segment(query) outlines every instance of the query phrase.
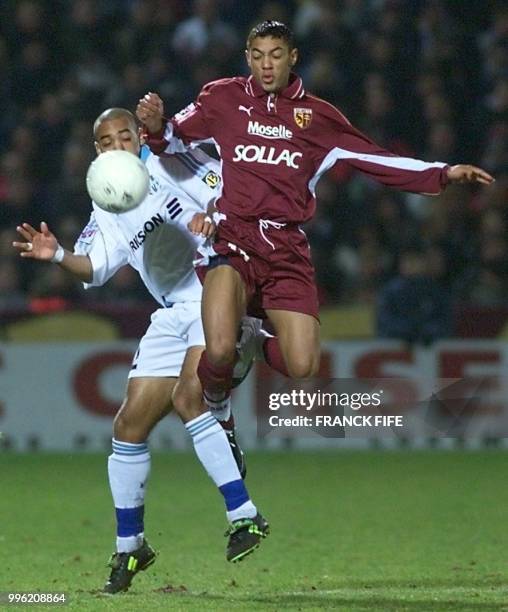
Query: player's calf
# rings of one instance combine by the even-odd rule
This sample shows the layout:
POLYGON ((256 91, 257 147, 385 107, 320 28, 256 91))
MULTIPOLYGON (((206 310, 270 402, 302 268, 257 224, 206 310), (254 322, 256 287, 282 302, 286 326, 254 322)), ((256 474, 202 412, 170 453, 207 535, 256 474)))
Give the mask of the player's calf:
POLYGON ((224 365, 216 365, 210 360, 206 350, 202 353, 197 370, 198 375, 203 391, 210 401, 217 402, 223 401, 229 396, 232 386, 232 380, 236 355, 234 352, 231 362, 224 365))

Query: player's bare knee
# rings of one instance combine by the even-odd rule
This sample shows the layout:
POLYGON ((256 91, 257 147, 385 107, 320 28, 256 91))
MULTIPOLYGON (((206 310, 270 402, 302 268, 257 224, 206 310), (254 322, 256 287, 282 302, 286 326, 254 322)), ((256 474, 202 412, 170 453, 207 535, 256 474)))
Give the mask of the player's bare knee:
POLYGON ((313 359, 312 356, 307 357, 302 355, 300 358, 292 359, 288 365, 288 371, 291 378, 296 379, 305 379, 310 378, 316 375, 318 370, 318 365, 317 360, 313 359))
POLYGON ((141 443, 145 441, 149 433, 135 420, 124 414, 122 410, 120 410, 115 417, 113 424, 113 434, 115 439, 118 440, 131 443, 141 443))
POLYGON ((184 422, 196 417, 203 413, 205 409, 202 399, 202 393, 201 386, 197 378, 194 380, 182 381, 176 386, 172 396, 173 407, 177 413, 184 422))

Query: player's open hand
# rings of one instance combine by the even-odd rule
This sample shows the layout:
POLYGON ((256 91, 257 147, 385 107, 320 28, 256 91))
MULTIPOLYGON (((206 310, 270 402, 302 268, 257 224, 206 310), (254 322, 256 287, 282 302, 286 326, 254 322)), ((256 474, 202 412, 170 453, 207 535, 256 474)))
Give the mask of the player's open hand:
POLYGON ((13 247, 19 251, 21 257, 50 261, 55 254, 58 247, 58 242, 54 234, 50 232, 48 226, 45 222, 41 222, 40 227, 40 232, 27 223, 24 223, 16 228, 17 231, 24 240, 24 242, 13 242, 13 247))
POLYGON ((196 213, 188 224, 188 228, 191 233, 195 235, 200 235, 206 238, 209 238, 213 236, 216 230, 216 226, 213 220, 208 214, 204 213, 196 213))
POLYGON ((451 183, 479 183, 487 185, 491 184, 495 179, 489 174, 480 168, 472 165, 458 164, 460 165, 455 165, 449 168, 447 172, 447 176, 451 183))
POLYGON ((164 114, 164 107, 163 102, 159 95, 149 91, 144 97, 139 100, 136 110, 136 114, 138 118, 146 127, 149 133, 154 133, 158 132, 162 129, 164 122, 163 118, 164 114))

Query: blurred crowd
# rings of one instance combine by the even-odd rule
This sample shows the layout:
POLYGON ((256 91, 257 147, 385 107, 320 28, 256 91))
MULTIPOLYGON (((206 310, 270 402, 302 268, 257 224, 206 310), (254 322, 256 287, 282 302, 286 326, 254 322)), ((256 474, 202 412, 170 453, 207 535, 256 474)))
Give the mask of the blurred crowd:
MULTIPOLYGON (((267 18, 284 21, 294 29, 301 54, 297 68, 308 90, 336 104, 355 125, 384 147, 400 154, 435 161, 475 163, 497 177, 491 188, 453 187, 437 198, 397 193, 348 172, 339 164, 319 183, 317 216, 306 228, 310 237, 323 303, 379 303, 379 334, 390 335, 397 320, 390 308, 408 295, 421 296, 414 302, 418 317, 443 315, 435 336, 452 334, 449 312, 455 302, 489 305, 508 305, 508 4, 501 0, 5 0, 0 5, 0 221, 0 308, 18 307, 44 295, 68 300, 119 300, 126 303, 150 299, 131 270, 123 270, 105 287, 87 294, 56 266, 20 261, 11 246, 18 223, 47 221, 63 245, 70 249, 91 211, 83 180, 93 155, 92 122, 103 109, 114 105, 134 109, 138 99, 148 90, 160 92, 168 115, 177 111, 194 98, 203 84, 219 77, 247 73, 243 52, 246 35, 252 25, 267 18)), ((421 318, 412 324, 421 327, 421 318)))

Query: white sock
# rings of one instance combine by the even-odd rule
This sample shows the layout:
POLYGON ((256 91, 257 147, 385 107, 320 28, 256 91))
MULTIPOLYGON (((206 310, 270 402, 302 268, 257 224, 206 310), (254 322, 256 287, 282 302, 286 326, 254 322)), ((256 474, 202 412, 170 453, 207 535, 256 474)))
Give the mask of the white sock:
POLYGON ((227 519, 230 523, 236 520, 244 518, 254 518, 257 514, 257 508, 250 499, 244 503, 236 508, 232 510, 227 510, 226 515, 227 519))
POLYGON ((142 532, 134 536, 130 536, 124 537, 117 536, 116 541, 116 551, 119 553, 127 553, 136 550, 142 546, 144 538, 144 533, 142 532))
POLYGON ((150 470, 150 456, 147 443, 135 444, 120 441, 113 438, 112 444, 113 451, 108 460, 108 472, 110 487, 115 507, 117 520, 117 552, 130 552, 138 548, 143 543, 144 533, 144 504, 146 485, 150 470))
POLYGON ((192 437, 196 453, 203 466, 218 488, 225 499, 228 520, 235 520, 239 518, 253 518, 257 513, 257 509, 251 501, 235 461, 224 430, 208 411, 186 423, 185 426, 192 437))

